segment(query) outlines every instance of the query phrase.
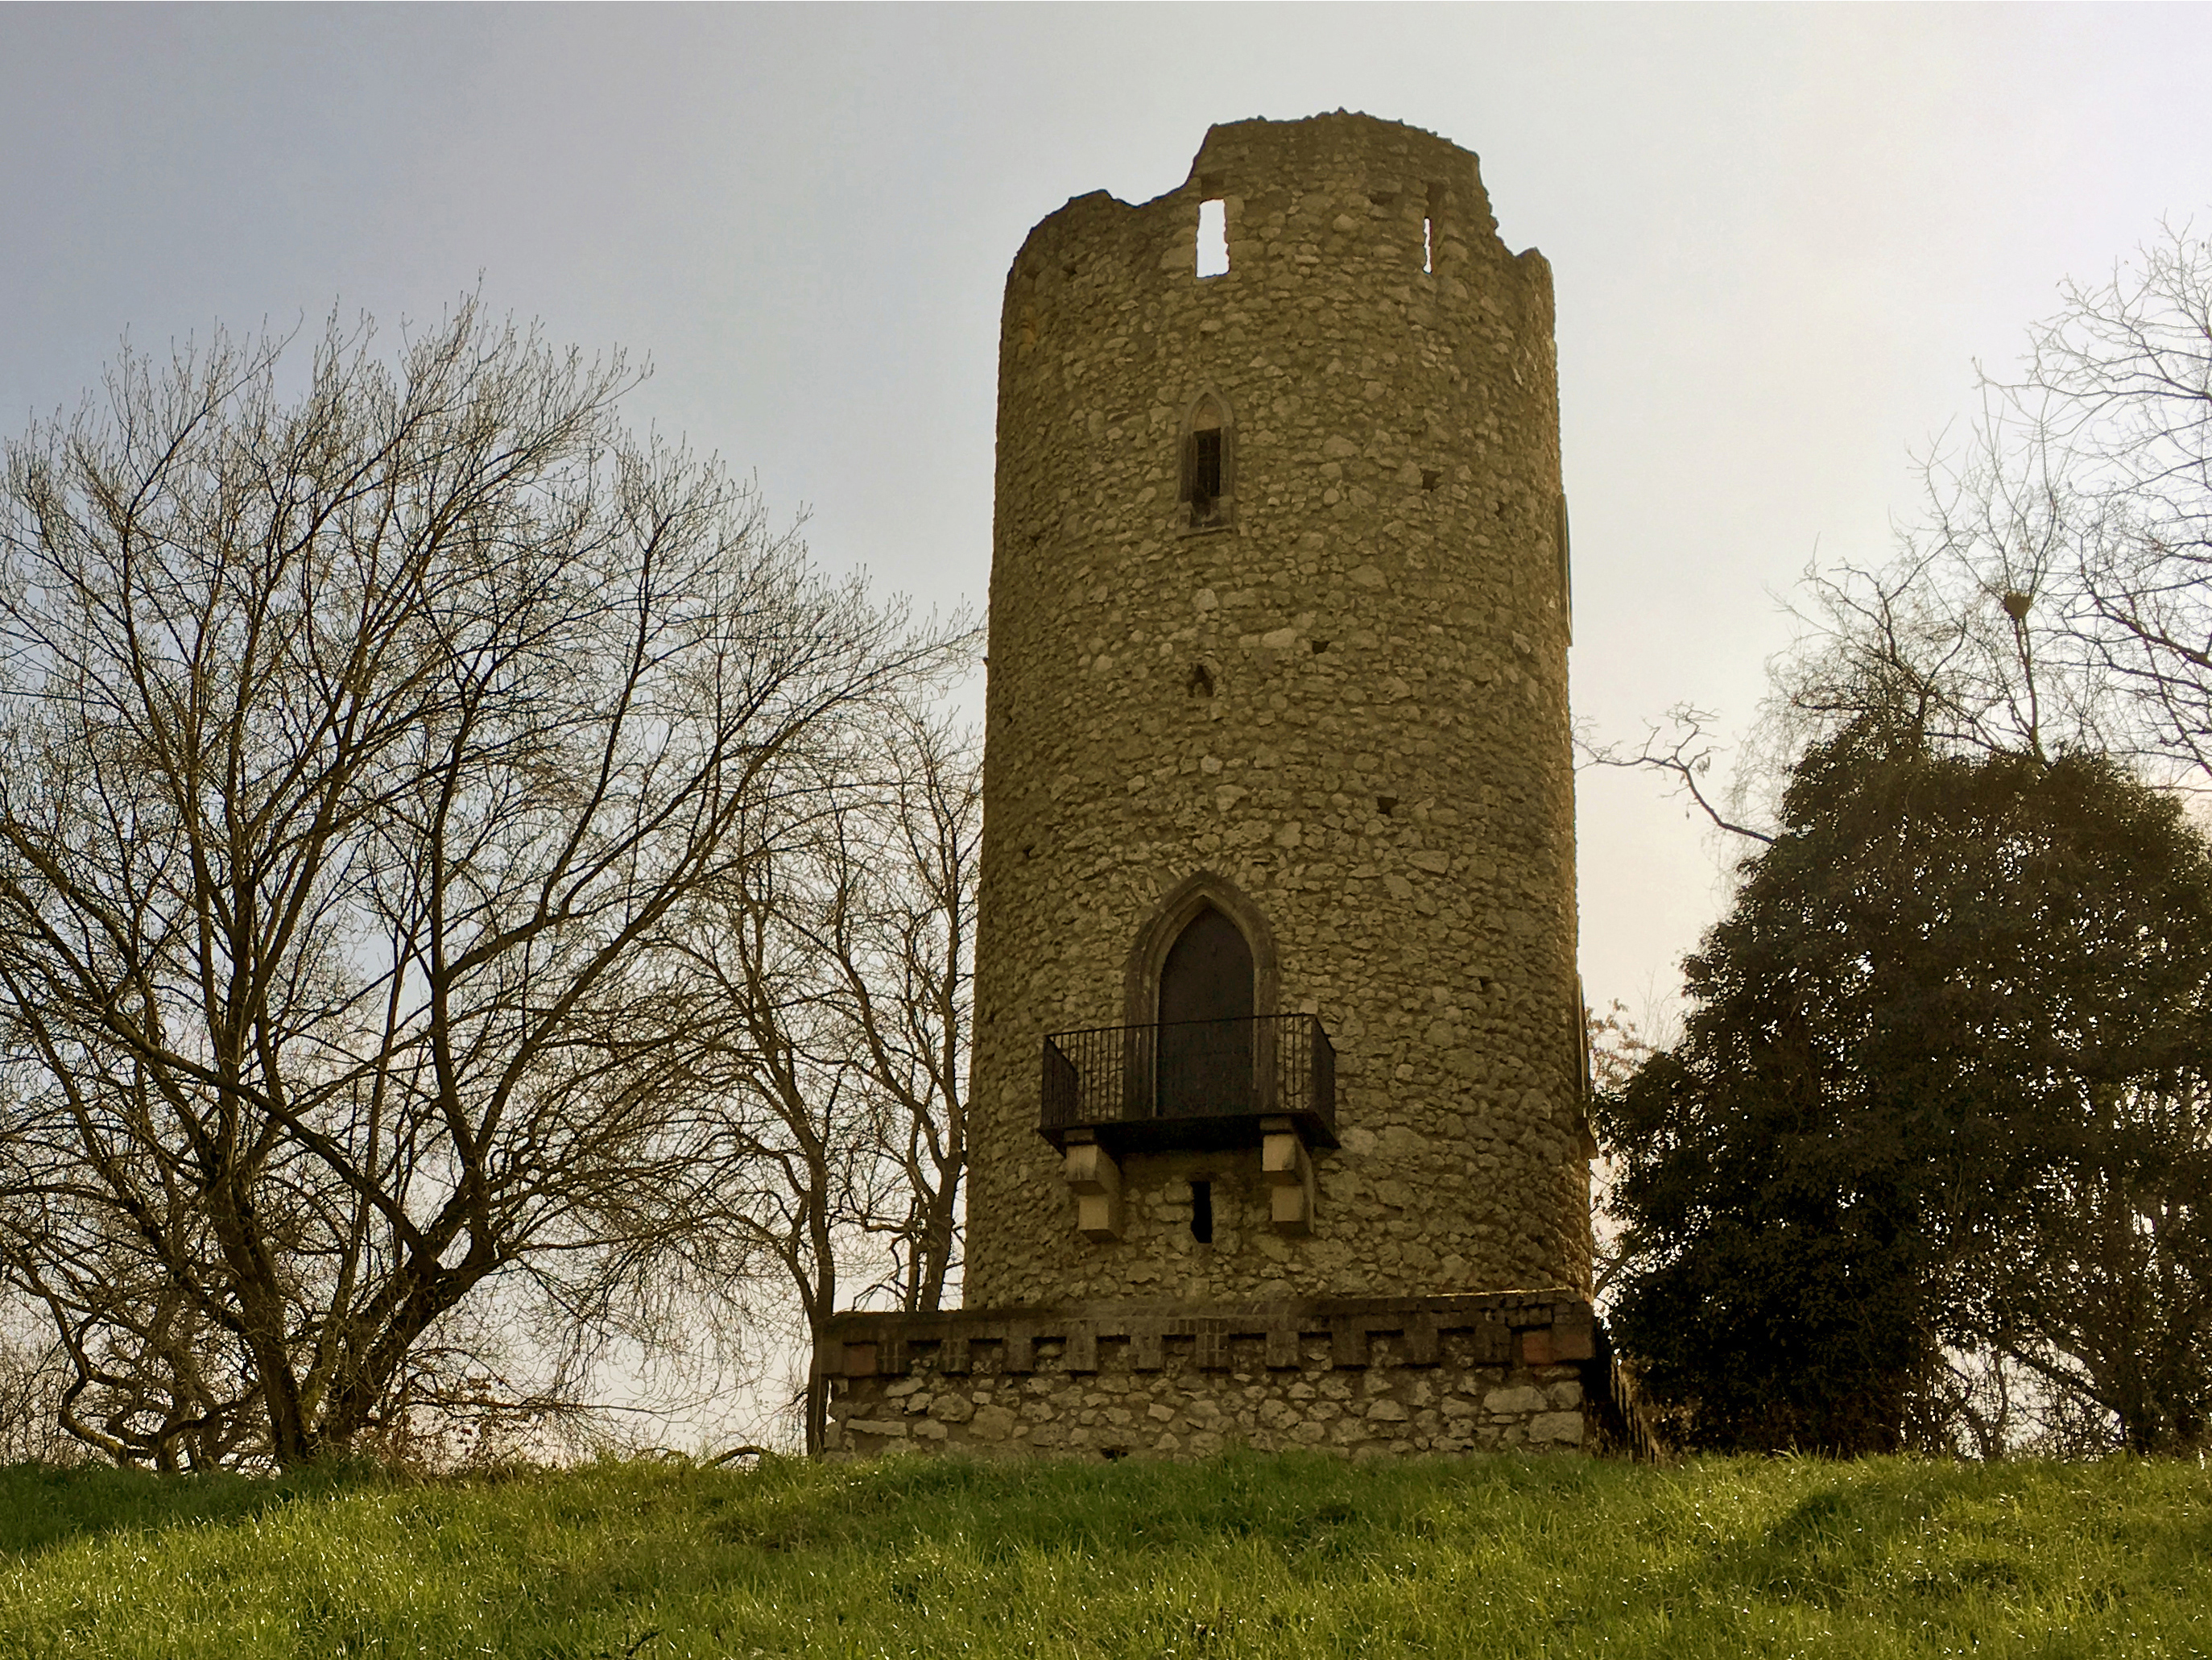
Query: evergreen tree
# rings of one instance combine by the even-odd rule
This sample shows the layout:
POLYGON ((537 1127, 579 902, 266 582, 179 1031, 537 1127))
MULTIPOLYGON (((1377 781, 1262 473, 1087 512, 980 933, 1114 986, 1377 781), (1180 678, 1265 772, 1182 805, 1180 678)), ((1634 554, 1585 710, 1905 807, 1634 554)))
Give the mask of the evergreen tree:
POLYGON ((1613 1325, 1690 1444, 1860 1452, 1946 1439, 1941 1402, 1948 1354, 1993 1352, 2091 1406, 2140 1450, 2171 1450, 2202 1438, 2212 1387, 2212 1268, 2205 1218, 2212 1183, 2202 1102, 2212 1051, 2212 854, 2176 804, 2100 757, 1940 754, 1912 722, 1870 715, 1801 757, 1785 794, 1778 837, 1746 862, 1736 903, 1686 966, 1692 1006, 1681 1039, 1601 1105, 1606 1133, 1624 1168, 1613 1201, 1626 1225, 1626 1260, 1613 1325))

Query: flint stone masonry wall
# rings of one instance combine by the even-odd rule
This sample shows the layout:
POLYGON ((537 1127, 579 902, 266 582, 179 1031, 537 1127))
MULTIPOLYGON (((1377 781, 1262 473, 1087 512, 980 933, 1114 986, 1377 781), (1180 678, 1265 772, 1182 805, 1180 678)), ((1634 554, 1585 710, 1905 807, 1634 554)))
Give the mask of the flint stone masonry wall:
POLYGON ((1264 1450, 1310 1446, 1362 1456, 1492 1450, 1650 1451, 1585 1301, 1572 1293, 1510 1293, 1484 1297, 1332 1300, 1231 1307, 1031 1309, 932 1316, 839 1315, 823 1354, 831 1384, 827 1456, 854 1459, 902 1450, 1006 1456, 1205 1457, 1237 1444, 1264 1450))
POLYGON ((1136 207, 1098 193, 1073 200, 1033 231, 1009 274, 1003 314, 965 1295, 971 1306, 1093 1298, 1274 1299, 1589 1284, 1588 1188, 1581 1105, 1564 548, 1550 270, 1499 242, 1474 156, 1430 134, 1361 115, 1213 128, 1182 188, 1136 207), (1041 1039, 1051 1031, 1125 1024, 1124 962, 1163 897, 1200 871, 1231 881, 1267 916, 1279 953, 1279 1011, 1318 1013, 1335 1044, 1341 1148, 1317 1155, 1318 1207, 1308 1237, 1273 1231, 1256 1152, 1132 1156, 1122 1176, 1128 1223, 1118 1241, 1081 1238, 1054 1150, 1037 1136, 1041 1039), (1182 423, 1206 392, 1229 408, 1227 527, 1193 530, 1178 494, 1182 423), (1200 280, 1194 260, 1200 201, 1225 198, 1231 270, 1200 280), (1188 1181, 1212 1181, 1213 1241, 1192 1239, 1188 1181), (1422 271, 1423 219, 1433 219, 1433 272, 1422 271))

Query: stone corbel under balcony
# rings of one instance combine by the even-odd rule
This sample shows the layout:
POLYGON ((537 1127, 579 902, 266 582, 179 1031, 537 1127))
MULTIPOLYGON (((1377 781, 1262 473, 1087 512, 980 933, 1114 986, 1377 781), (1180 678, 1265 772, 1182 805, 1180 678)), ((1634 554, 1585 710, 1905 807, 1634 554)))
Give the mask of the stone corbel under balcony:
POLYGON ((1269 1189, 1271 1224, 1279 1233, 1300 1237, 1310 1231, 1316 1207, 1316 1180, 1312 1157, 1293 1120, 1286 1116, 1271 1116, 1262 1118, 1261 1163, 1263 1178, 1269 1189))
POLYGON ((1079 1131, 1070 1132, 1064 1154, 1066 1178, 1077 1201, 1077 1230, 1086 1238, 1097 1243, 1120 1239, 1124 1219, 1120 1166, 1105 1147, 1079 1131))

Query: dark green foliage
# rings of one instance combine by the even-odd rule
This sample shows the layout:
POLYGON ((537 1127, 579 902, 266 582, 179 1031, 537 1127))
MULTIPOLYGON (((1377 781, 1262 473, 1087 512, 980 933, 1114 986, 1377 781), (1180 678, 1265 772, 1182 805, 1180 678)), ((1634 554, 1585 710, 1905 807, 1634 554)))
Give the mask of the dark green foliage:
POLYGON ((1681 1039, 1604 1106, 1605 1131, 1626 1166, 1614 1195, 1631 1237, 1614 1330, 1698 1444, 1860 1452, 1947 1438, 1946 1352, 1996 1353, 2118 1421, 2127 1444, 2144 1450, 2191 1444, 2205 1429, 2208 1317, 2203 1201, 2212 1196, 2201 1110, 2212 1040, 2212 856, 2174 803, 2100 757, 1938 754, 1911 727, 1869 719, 1803 757, 1785 794, 1780 836, 1747 864, 1736 903, 1686 966, 1692 1009, 1681 1039))

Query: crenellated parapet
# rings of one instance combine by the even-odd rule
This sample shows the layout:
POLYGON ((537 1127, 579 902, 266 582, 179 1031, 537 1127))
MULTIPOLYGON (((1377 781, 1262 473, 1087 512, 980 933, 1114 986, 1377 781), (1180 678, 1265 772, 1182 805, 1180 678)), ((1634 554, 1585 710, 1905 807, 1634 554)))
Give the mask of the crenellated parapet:
POLYGON ((1337 1298, 1239 1304, 1032 1307, 926 1315, 854 1313, 838 1316, 820 1359, 830 1381, 833 1455, 865 1456, 900 1447, 988 1454, 1202 1456, 1231 1445, 1416 1454, 1498 1449, 1613 1450, 1648 1456, 1652 1443, 1586 1299, 1569 1291, 1411 1298, 1337 1298))

